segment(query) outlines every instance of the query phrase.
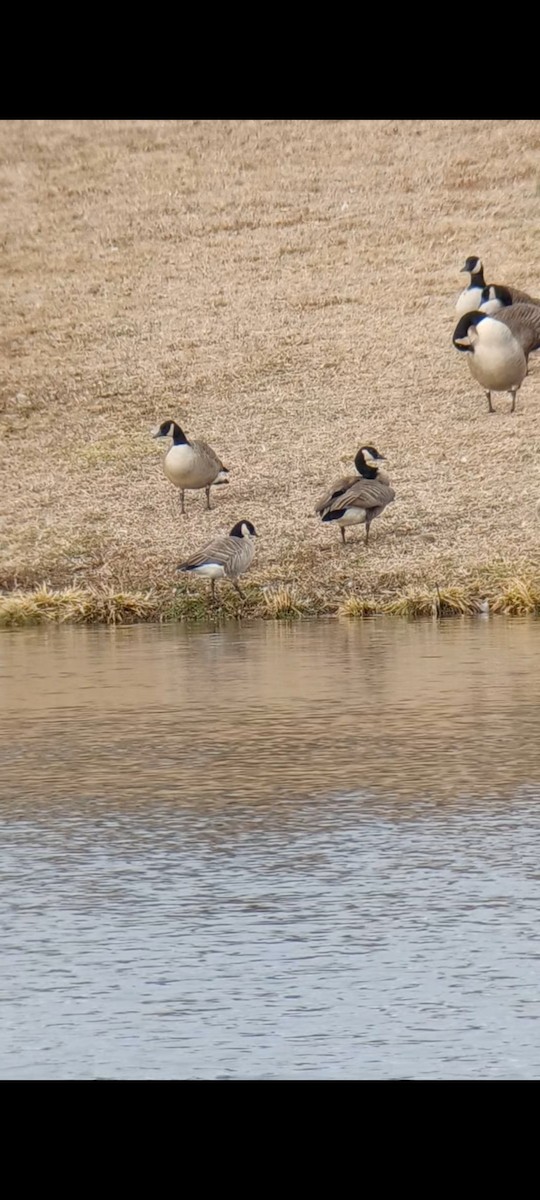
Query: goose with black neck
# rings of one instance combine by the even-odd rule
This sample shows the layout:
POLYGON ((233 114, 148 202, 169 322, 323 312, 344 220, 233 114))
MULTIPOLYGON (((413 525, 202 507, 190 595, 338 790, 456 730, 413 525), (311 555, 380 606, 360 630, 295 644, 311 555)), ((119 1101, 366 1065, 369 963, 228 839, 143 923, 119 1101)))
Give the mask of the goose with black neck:
POLYGON ((181 514, 185 515, 185 490, 205 489, 207 501, 206 508, 211 510, 210 497, 210 489, 212 485, 228 483, 228 471, 209 444, 203 441, 188 439, 182 428, 173 420, 166 420, 152 433, 155 438, 172 437, 172 443, 163 460, 163 467, 165 475, 174 486, 180 489, 181 503, 181 514))

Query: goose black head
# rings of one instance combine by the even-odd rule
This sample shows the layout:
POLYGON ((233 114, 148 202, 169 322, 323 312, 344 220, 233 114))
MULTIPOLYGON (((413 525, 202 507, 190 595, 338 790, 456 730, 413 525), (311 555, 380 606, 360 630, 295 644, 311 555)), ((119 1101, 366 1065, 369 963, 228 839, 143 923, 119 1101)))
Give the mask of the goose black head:
POLYGON ((384 461, 384 456, 379 453, 375 447, 367 445, 363 445, 360 449, 367 461, 375 460, 384 461))
POLYGON ((253 524, 249 520, 244 520, 236 523, 234 527, 231 530, 229 536, 240 538, 245 537, 253 537, 258 536, 253 524))
POLYGON ((470 273, 472 276, 477 275, 483 275, 483 265, 481 259, 477 256, 469 256, 466 260, 464 265, 460 270, 463 272, 470 273))
POLYGON ((453 336, 453 343, 456 349, 465 352, 469 352, 473 349, 471 344, 461 344, 468 335, 469 329, 476 326, 485 319, 487 314, 479 311, 472 311, 463 315, 456 326, 453 336))
POLYGON ((365 445, 359 449, 354 460, 356 469, 364 478, 375 478, 377 474, 377 468, 371 464, 378 462, 384 461, 384 457, 372 446, 365 445))
POLYGON ((483 288, 479 308, 482 312, 490 313, 495 312, 504 307, 511 306, 513 302, 511 294, 508 288, 503 285, 491 285, 483 288))
POLYGON ((183 444, 187 443, 187 439, 183 431, 175 421, 169 419, 162 422, 161 425, 154 430, 152 436, 155 438, 163 438, 171 436, 174 444, 183 444))

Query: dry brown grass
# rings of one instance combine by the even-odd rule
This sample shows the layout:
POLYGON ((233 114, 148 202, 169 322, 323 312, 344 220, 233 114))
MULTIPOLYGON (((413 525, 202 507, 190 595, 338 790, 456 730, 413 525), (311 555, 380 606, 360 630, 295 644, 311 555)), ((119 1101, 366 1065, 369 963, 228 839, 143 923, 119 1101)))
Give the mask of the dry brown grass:
POLYGON ((264 587, 248 586, 243 600, 227 584, 219 586, 214 603, 207 585, 156 589, 146 593, 122 592, 96 587, 55 590, 45 584, 34 590, 13 590, 0 596, 0 627, 52 622, 89 623, 96 622, 110 624, 150 621, 156 622, 214 620, 252 618, 295 619, 302 616, 370 617, 384 614, 409 618, 467 616, 487 613, 519 616, 540 614, 540 572, 525 566, 521 575, 502 564, 496 564, 456 586, 433 587, 426 582, 415 585, 400 584, 397 579, 391 588, 385 585, 369 595, 348 591, 330 597, 326 588, 308 595, 294 585, 264 587))
POLYGON ((301 598, 296 587, 281 586, 279 587, 265 589, 264 596, 266 615, 278 619, 286 618, 290 619, 298 617, 310 611, 310 605, 301 598))
POLYGON ((126 624, 159 618, 160 606, 156 597, 151 595, 107 592, 96 589, 83 589, 69 588, 62 591, 54 590, 44 586, 31 592, 15 591, 0 597, 0 626, 14 626, 53 622, 64 623, 85 623, 126 624))
POLYGON ((540 373, 534 362, 511 418, 508 397, 496 398, 497 416, 489 416, 484 396, 451 343, 454 298, 465 281, 458 268, 470 252, 482 255, 489 276, 540 294, 538 121, 380 121, 356 122, 5 122, 0 126, 3 251, 3 349, 0 406, 2 477, 0 588, 30 590, 46 585, 66 594, 158 597, 156 614, 208 607, 200 589, 174 602, 174 566, 190 551, 243 516, 253 520, 260 535, 247 612, 268 613, 268 605, 305 611, 388 610, 388 605, 431 608, 437 583, 448 609, 459 611, 480 574, 503 560, 508 589, 493 594, 500 611, 529 611, 538 555, 540 480, 540 373), (319 494, 366 440, 385 452, 397 499, 374 525, 368 555, 359 531, 343 549, 336 530, 322 526, 311 511, 319 494), (180 519, 177 495, 165 479, 150 427, 169 415, 181 419, 189 433, 209 440, 231 470, 231 487, 215 490, 213 513, 204 511, 204 494, 188 493, 186 519, 180 519))

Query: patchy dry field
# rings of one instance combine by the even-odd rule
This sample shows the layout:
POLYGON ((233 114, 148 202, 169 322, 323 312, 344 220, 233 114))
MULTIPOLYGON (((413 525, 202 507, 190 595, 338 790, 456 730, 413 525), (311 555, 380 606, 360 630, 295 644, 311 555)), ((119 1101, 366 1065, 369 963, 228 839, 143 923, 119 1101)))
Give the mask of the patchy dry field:
POLYGON ((206 609, 207 584, 179 583, 173 567, 197 546, 247 516, 260 532, 256 565, 249 577, 249 612, 370 611, 424 595, 429 608, 436 585, 468 604, 478 595, 540 594, 540 364, 533 362, 512 417, 508 396, 495 397, 497 415, 489 416, 484 395, 451 343, 455 299, 466 279, 458 271, 468 253, 482 256, 488 278, 540 293, 540 121, 192 122, 23 122, 0 124, 0 192, 2 255, 2 371, 0 397, 2 496, 0 579, 4 614, 14 612, 13 590, 46 587, 43 610, 54 610, 50 588, 79 599, 58 608, 69 619, 130 619, 206 609), (368 555, 360 528, 343 549, 337 529, 323 527, 313 513, 314 501, 366 441, 383 451, 397 499, 374 524, 368 555), (204 493, 187 493, 187 517, 179 517, 179 497, 161 472, 162 447, 149 437, 151 427, 168 416, 180 420, 188 434, 209 440, 231 471, 231 485, 213 492, 214 511, 206 513, 204 493))

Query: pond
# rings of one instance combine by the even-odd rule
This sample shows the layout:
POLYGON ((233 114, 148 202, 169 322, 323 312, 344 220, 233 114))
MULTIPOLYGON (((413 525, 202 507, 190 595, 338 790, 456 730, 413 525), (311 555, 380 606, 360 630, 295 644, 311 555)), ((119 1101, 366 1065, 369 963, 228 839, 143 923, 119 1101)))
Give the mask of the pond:
POLYGON ((1 700, 0 900, 3 924, 0 1041, 0 1078, 378 1078, 540 1078, 540 624, 528 619, 480 618, 474 620, 268 622, 195 627, 53 628, 1 632, 0 639, 1 700))

